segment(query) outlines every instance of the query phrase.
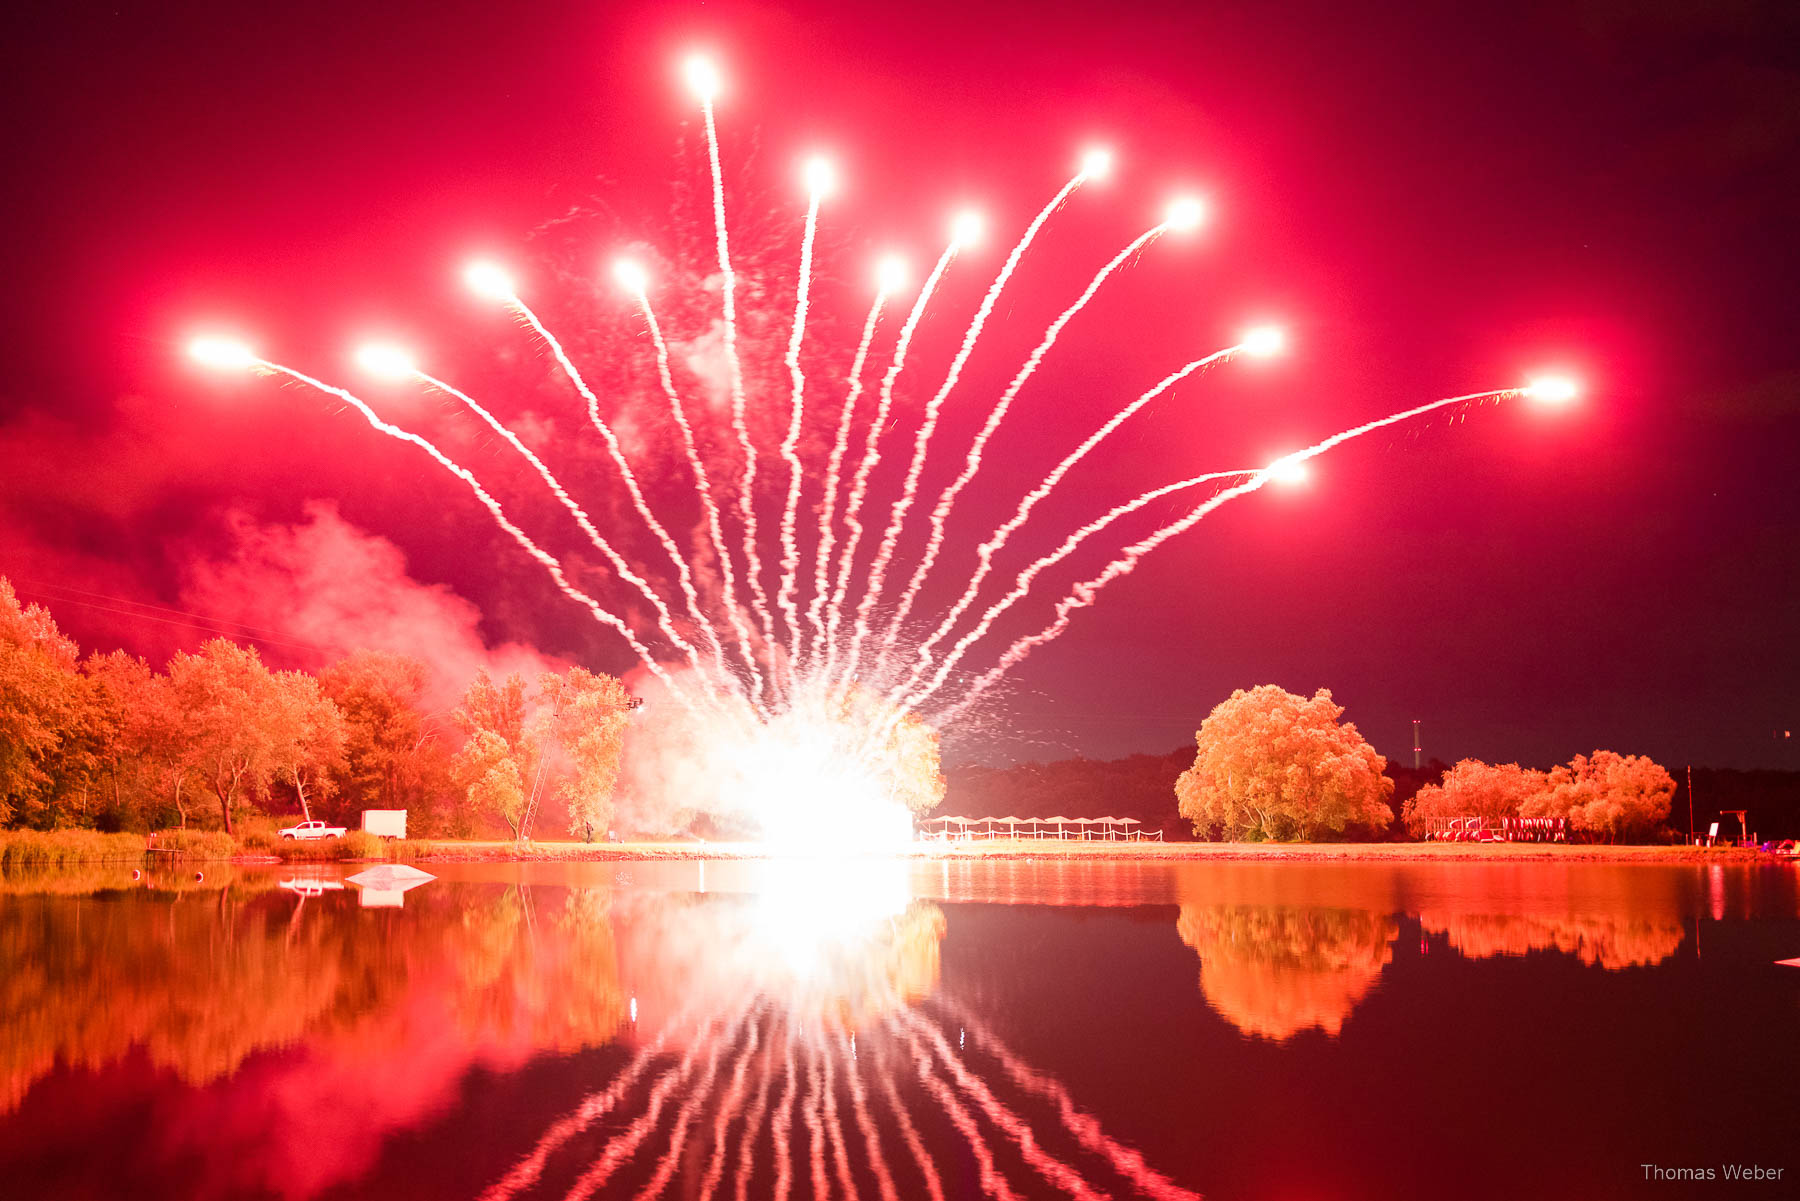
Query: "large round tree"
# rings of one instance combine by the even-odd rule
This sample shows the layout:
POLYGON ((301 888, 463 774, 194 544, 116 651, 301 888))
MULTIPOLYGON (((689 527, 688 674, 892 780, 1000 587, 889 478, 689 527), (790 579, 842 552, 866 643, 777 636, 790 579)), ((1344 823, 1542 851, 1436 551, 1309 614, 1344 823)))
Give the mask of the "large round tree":
POLYGON ((1197 753, 1194 766, 1179 776, 1175 789, 1181 814, 1193 822, 1197 838, 1237 840, 1308 840, 1339 835, 1356 828, 1383 830, 1393 819, 1388 803, 1394 783, 1382 774, 1386 764, 1350 722, 1339 724, 1343 710, 1323 688, 1307 699, 1270 684, 1236 691, 1206 718, 1196 735, 1197 753))

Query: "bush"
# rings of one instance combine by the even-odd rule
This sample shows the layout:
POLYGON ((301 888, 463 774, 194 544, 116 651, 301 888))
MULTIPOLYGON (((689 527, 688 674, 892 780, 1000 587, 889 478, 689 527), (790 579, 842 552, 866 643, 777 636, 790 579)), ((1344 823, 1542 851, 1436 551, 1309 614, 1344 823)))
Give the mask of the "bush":
POLYGON ((385 858, 385 848, 382 838, 359 829, 350 831, 340 840, 343 857, 359 859, 372 859, 385 858))
POLYGON ((0 868, 32 867, 91 862, 139 862, 144 858, 145 840, 141 834, 105 834, 90 830, 0 832, 0 868))
POLYGON ((152 836, 152 845, 158 849, 175 851, 180 857, 213 860, 230 859, 238 852, 236 839, 222 831, 204 831, 188 829, 158 831, 152 836))

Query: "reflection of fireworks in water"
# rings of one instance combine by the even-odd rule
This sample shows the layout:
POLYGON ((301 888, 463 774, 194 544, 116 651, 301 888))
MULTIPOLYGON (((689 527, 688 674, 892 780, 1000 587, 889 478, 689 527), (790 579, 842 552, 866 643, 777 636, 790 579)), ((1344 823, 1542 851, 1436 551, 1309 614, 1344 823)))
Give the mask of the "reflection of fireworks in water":
MULTIPOLYGON (((641 265, 619 264, 617 278, 638 304, 655 347, 657 372, 704 517, 705 544, 685 552, 658 516, 596 394, 564 347, 498 266, 479 264, 467 275, 472 288, 510 309, 547 351, 582 400, 637 517, 669 563, 631 566, 523 442, 467 395, 413 367, 403 354, 377 351, 363 361, 382 374, 415 380, 465 402, 526 459, 626 585, 649 601, 653 616, 621 616, 572 582, 563 562, 527 535, 468 471, 422 437, 384 423, 357 397, 219 339, 200 339, 191 348, 207 364, 275 372, 348 401, 380 431, 416 444, 472 487, 497 522, 550 573, 557 587, 626 641, 680 708, 705 719, 719 736, 700 740, 726 792, 756 791, 759 773, 782 772, 754 814, 764 827, 802 828, 844 811, 840 788, 898 816, 869 830, 905 831, 889 779, 908 770, 899 730, 912 719, 940 729, 975 703, 1037 647, 1057 638, 1106 585, 1228 501, 1300 475, 1306 461, 1351 438, 1436 409, 1524 394, 1548 401, 1569 400, 1574 386, 1554 379, 1433 401, 1332 436, 1261 469, 1203 473, 1116 504, 1045 555, 1037 554, 960 635, 958 624, 979 598, 996 559, 1043 499, 1109 434, 1188 375, 1234 358, 1277 351, 1280 334, 1263 329, 1183 367, 1112 415, 1023 496, 1012 516, 978 545, 968 587, 940 614, 921 607, 932 570, 959 548, 947 543, 947 521, 1003 420, 1062 332, 1113 275, 1165 234, 1193 228, 1202 216, 1197 201, 1183 201, 1106 263, 1050 326, 989 411, 955 475, 929 511, 929 529, 897 597, 888 597, 888 568, 901 558, 939 419, 1003 290, 1053 215, 1088 181, 1108 172, 1110 157, 1093 151, 1020 236, 967 325, 953 360, 916 420, 907 467, 879 538, 865 544, 865 521, 913 337, 945 277, 979 233, 980 219, 965 213, 915 299, 879 378, 873 416, 857 414, 878 321, 901 285, 886 265, 860 341, 840 406, 819 405, 835 427, 828 464, 809 464, 800 456, 809 380, 803 353, 821 205, 831 191, 829 166, 809 163, 795 305, 785 346, 786 395, 750 395, 739 337, 739 271, 733 266, 714 106, 722 81, 710 63, 692 59, 686 67, 705 125, 721 310, 720 341, 737 462, 709 460, 690 425, 641 265), (1056 603, 1050 625, 1015 639, 979 674, 961 675, 963 661, 984 651, 998 619, 1027 599, 1040 576, 1094 536, 1163 495, 1238 476, 1126 550, 1056 603), (781 500, 776 547, 761 546, 756 487, 759 460, 777 463, 781 500), (781 444, 759 448, 748 414, 752 404, 780 418, 781 444), (807 502, 818 512, 812 571, 806 573, 797 517, 807 502), (717 564, 716 584, 689 565, 700 551, 717 564), (671 577, 680 602, 672 605, 649 576, 671 577), (858 418, 866 421, 854 470, 847 470, 858 418)), ((815 396, 826 383, 814 368, 815 396)))
POLYGON ((978 1190, 993 1197, 1132 1195, 1193 1199, 1079 1109, 1060 1083, 1025 1064, 988 1029, 949 1003, 931 1002, 944 917, 932 904, 881 901, 846 914, 823 912, 816 889, 750 898, 664 899, 649 906, 642 938, 688 968, 681 981, 684 1007, 600 1088, 548 1128, 504 1176, 481 1194, 483 1201, 529 1196, 590 1197, 605 1192, 660 1196, 679 1175, 697 1198, 816 1196, 941 1199, 978 1190), (976 1167, 973 1180, 957 1175, 969 1161, 976 1167))

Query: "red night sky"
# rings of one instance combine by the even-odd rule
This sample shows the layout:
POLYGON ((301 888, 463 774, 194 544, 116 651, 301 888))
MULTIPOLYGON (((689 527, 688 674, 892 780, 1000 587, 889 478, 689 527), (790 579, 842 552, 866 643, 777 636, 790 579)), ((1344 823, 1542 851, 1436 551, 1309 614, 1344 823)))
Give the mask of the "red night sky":
MULTIPOLYGON (((1555 413, 1516 401, 1358 441, 1315 462, 1311 483, 1238 501, 1155 555, 1018 672, 1001 720, 952 751, 984 761, 1168 750, 1236 686, 1329 687, 1381 752, 1404 759, 1417 716, 1431 755, 1545 764, 1600 747, 1719 767, 1800 767, 1800 752, 1771 733, 1797 724, 1800 402, 1793 196, 1800 192, 1800 13, 1790 3, 1399 5, 1359 13, 1331 4, 1025 6, 339 4, 58 6, 11 14, 0 428, 0 568, 87 646, 162 655, 205 637, 193 626, 118 613, 133 601, 255 625, 272 660, 310 666, 341 629, 376 641, 403 629, 458 664, 537 651, 618 672, 624 649, 556 593, 449 476, 313 393, 196 372, 181 347, 199 327, 240 331, 272 359, 353 383, 345 351, 371 330, 399 337, 523 424, 573 477, 596 457, 575 396, 555 389, 530 341, 456 279, 472 251, 504 257, 561 322, 636 330, 603 267, 622 243, 705 255, 708 230, 680 219, 706 171, 676 63, 696 45, 716 53, 729 79, 718 111, 747 260, 766 244, 771 294, 788 296, 803 207, 793 165, 817 147, 834 153, 846 185, 827 210, 813 368, 832 393, 868 300, 867 264, 892 247, 924 271, 954 208, 979 205, 994 233, 948 280, 901 394, 901 446, 1008 246, 1096 139, 1114 147, 1119 169, 1058 213, 1018 273, 947 411, 942 472, 1051 317, 1183 187, 1208 196, 1214 218, 1199 236, 1157 244, 1084 313, 1023 398, 959 519, 934 604, 1018 495, 1101 419, 1175 367, 1272 318, 1288 327, 1290 354, 1195 379, 1132 421, 1045 512, 1034 548, 1137 491, 1207 469, 1256 465, 1343 428, 1444 395, 1510 386, 1551 365, 1586 381, 1581 404, 1555 413)), ((469 454, 509 497, 527 491, 518 468, 433 400, 370 392, 382 409, 469 454)), ((626 389, 655 389, 646 347, 634 332, 600 374, 626 389)))

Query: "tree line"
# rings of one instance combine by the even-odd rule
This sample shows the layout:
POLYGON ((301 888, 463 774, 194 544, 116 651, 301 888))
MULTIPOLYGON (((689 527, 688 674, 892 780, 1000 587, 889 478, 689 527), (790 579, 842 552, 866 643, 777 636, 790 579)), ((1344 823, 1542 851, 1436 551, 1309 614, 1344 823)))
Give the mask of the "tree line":
POLYGON ((427 665, 414 658, 381 651, 355 651, 317 673, 270 669, 256 650, 222 638, 174 655, 161 672, 124 651, 84 655, 41 606, 21 604, 9 581, 0 576, 0 827, 152 830, 195 823, 234 833, 244 818, 274 812, 355 827, 362 809, 408 809, 410 833, 466 837, 501 822, 516 837, 539 811, 591 840, 609 821, 631 701, 620 680, 578 668, 543 675, 534 686, 515 674, 498 683, 482 671, 449 714, 427 710, 427 665))

